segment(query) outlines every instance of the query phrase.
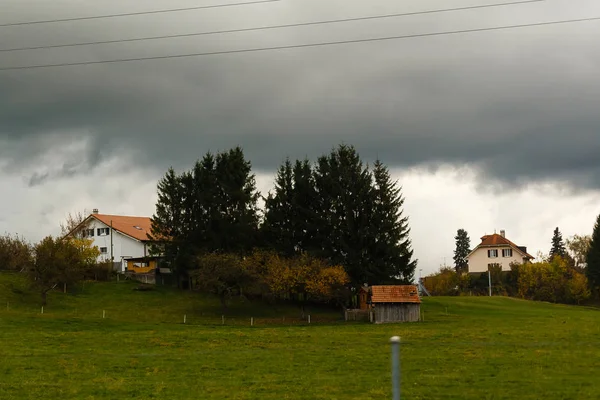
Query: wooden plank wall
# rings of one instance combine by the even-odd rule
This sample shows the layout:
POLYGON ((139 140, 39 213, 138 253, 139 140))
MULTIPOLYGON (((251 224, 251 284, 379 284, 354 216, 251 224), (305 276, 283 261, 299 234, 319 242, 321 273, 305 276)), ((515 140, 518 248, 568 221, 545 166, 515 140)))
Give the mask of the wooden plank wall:
POLYGON ((420 304, 404 304, 383 303, 379 304, 376 304, 374 308, 375 318, 375 323, 379 324, 381 323, 404 322, 416 322, 420 320, 420 304))

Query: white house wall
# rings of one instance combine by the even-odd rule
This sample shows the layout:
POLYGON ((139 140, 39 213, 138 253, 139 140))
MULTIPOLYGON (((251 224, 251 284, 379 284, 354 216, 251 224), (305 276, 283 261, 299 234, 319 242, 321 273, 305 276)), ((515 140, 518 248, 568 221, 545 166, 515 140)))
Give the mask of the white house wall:
MULTIPOLYGON (((142 242, 134 239, 115 230, 113 230, 112 243, 112 256, 115 263, 121 263, 123 271, 126 264, 124 260, 128 258, 134 258, 146 256, 147 252, 146 245, 142 242)), ((111 261, 111 238, 110 234, 102 236, 98 236, 98 228, 110 228, 109 226, 95 219, 93 219, 87 224, 86 229, 94 229, 94 236, 89 238, 93 240, 93 245, 98 247, 99 249, 106 248, 106 253, 101 254, 98 260, 101 261, 111 261)))
POLYGON ((473 273, 484 272, 488 272, 488 264, 500 264, 503 271, 510 271, 510 264, 514 262, 522 264, 524 262, 523 255, 514 249, 512 252, 512 257, 502 257, 502 249, 512 248, 507 246, 499 246, 497 247, 486 247, 478 248, 468 259, 468 270, 473 273), (494 258, 488 258, 488 250, 494 250, 494 249, 498 251, 498 257, 494 258))

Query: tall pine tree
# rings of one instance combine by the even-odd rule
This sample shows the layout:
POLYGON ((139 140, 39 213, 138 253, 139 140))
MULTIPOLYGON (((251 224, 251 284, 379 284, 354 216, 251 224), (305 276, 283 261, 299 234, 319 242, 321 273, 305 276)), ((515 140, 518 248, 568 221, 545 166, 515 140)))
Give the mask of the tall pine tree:
POLYGON ((370 228, 370 215, 372 211, 372 175, 362 162, 354 147, 345 145, 341 145, 328 155, 319 158, 314 173, 317 192, 317 213, 316 217, 317 233, 317 239, 322 244, 318 255, 329 259, 332 263, 344 266, 352 282, 356 286, 370 281, 370 272, 368 250, 368 239, 366 233, 370 228))
POLYGON ((558 227, 556 227, 553 233, 551 250, 549 255, 551 260, 554 256, 559 256, 565 258, 567 254, 566 247, 562 237, 562 235, 558 227))
POLYGON ((293 256, 296 252, 296 245, 295 208, 293 203, 294 189, 294 175, 292 163, 288 158, 279 168, 275 180, 275 184, 274 193, 269 193, 265 200, 265 207, 264 222, 261 227, 262 237, 266 246, 286 256, 293 256))
POLYGON ((586 259, 586 274, 591 288, 597 295, 600 288, 600 214, 597 218, 594 228, 591 242, 586 259))
POLYGON ((237 147, 226 152, 222 152, 214 156, 209 152, 197 162, 191 170, 178 175, 171 168, 158 185, 158 200, 152 222, 151 237, 156 241, 154 253, 162 254, 180 272, 193 267, 197 256, 204 253, 216 251, 238 253, 243 253, 255 246, 258 227, 258 194, 250 162, 245 159, 242 149, 237 147))
POLYGON ((178 271, 177 261, 183 238, 183 190, 180 176, 176 174, 173 168, 169 168, 164 177, 157 184, 158 200, 156 206, 156 210, 152 218, 151 230, 150 237, 153 243, 150 248, 151 254, 163 256, 166 262, 170 264, 178 271))
POLYGON ((369 257, 371 261, 368 272, 370 283, 412 283, 417 262, 413 257, 413 252, 409 235, 408 218, 403 215, 403 208, 404 200, 397 182, 392 179, 388 168, 378 160, 374 164, 373 172, 372 211, 369 224, 369 237, 372 241, 369 257))
POLYGON ((453 258, 454 260, 455 269, 457 273, 467 272, 468 268, 468 264, 467 255, 471 252, 470 245, 470 239, 466 230, 462 229, 458 229, 455 237, 455 241, 456 245, 453 258))

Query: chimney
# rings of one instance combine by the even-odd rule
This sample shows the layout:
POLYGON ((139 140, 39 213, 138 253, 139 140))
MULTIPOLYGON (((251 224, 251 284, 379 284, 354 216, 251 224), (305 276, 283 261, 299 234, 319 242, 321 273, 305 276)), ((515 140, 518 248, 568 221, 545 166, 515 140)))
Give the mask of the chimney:
POLYGON ((505 230, 501 230, 500 233, 500 234, 504 239, 506 237, 505 232, 505 230))
POLYGON ((96 208, 95 207, 92 211, 92 214, 98 214, 99 212, 100 211, 96 208))

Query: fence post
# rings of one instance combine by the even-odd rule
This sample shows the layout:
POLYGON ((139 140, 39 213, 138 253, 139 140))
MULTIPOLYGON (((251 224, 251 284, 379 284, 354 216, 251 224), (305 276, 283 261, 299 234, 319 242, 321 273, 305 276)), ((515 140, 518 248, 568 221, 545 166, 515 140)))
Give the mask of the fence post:
POLYGON ((311 322, 311 317, 312 316, 308 315, 308 324, 312 323, 311 322))
POLYGON ((44 312, 44 308, 42 305, 41 310, 41 314, 45 313, 44 312))
POLYGON ((254 319, 255 318, 251 317, 251 326, 255 325, 254 324, 254 319))
POLYGON ((392 350, 392 388, 393 400, 400 400, 400 337, 395 336, 390 339, 392 350))
POLYGON ((186 324, 186 319, 187 315, 184 314, 183 323, 186 324))
POLYGON ((105 310, 103 310, 103 317, 102 317, 104 320, 105 316, 105 310))

